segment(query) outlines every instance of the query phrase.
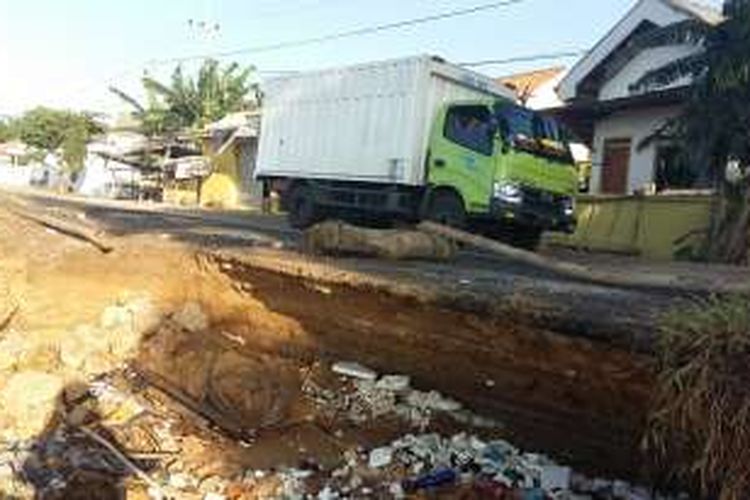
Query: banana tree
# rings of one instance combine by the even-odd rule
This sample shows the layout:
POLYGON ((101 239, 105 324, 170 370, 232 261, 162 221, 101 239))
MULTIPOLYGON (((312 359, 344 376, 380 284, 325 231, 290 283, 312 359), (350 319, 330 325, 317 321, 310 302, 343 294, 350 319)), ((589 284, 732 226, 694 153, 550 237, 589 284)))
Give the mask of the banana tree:
POLYGON ((222 68, 216 60, 206 60, 199 70, 196 78, 185 75, 181 66, 177 67, 172 74, 170 84, 165 84, 149 76, 143 77, 142 82, 148 101, 145 105, 121 90, 110 86, 111 91, 130 105, 136 118, 140 120, 143 132, 150 136, 164 135, 187 129, 192 130, 200 129, 207 124, 220 119, 229 113, 243 110, 250 106, 257 95, 257 85, 250 83, 253 67, 242 69, 236 62, 222 68))

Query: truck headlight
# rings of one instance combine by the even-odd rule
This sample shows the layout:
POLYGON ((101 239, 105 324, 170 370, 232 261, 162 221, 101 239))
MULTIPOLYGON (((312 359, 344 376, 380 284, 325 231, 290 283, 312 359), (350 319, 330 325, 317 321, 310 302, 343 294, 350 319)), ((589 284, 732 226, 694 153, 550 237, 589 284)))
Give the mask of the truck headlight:
POLYGON ((508 203, 519 204, 523 202, 523 195, 521 187, 519 184, 510 182, 495 182, 493 188, 494 199, 495 198, 508 203))

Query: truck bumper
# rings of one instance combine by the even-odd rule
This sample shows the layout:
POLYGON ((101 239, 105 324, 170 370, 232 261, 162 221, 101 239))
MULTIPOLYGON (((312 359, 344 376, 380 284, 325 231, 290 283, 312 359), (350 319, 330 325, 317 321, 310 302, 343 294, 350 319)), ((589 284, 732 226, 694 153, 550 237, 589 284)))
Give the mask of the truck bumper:
POLYGON ((547 202, 537 202, 525 199, 519 203, 511 203, 496 199, 491 200, 490 213, 492 219, 506 223, 533 226, 546 230, 573 233, 576 228, 576 217, 572 214, 566 214, 566 198, 558 196, 547 202))

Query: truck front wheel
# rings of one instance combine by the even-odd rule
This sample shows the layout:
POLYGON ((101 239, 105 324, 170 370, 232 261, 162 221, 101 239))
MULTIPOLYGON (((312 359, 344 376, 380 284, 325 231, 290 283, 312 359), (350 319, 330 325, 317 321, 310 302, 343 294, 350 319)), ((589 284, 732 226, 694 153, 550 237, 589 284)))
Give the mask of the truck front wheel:
POLYGON ((313 190, 308 186, 302 184, 293 187, 290 193, 287 201, 288 219, 290 225, 296 229, 305 229, 311 226, 320 220, 321 215, 315 202, 313 190))
POLYGON ((458 195, 450 191, 438 191, 432 194, 427 217, 430 220, 441 224, 459 229, 465 228, 467 223, 467 216, 463 201, 458 195))

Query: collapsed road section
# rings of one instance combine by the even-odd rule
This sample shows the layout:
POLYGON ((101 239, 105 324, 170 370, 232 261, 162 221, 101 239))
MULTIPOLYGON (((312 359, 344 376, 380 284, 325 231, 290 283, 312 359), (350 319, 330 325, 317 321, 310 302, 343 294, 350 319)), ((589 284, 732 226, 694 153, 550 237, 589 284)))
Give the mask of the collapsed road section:
POLYGON ((167 497, 225 498, 398 496, 425 489, 478 498, 513 490, 532 496, 575 490, 592 497, 624 498, 645 492, 613 478, 637 481, 640 459, 638 445, 653 380, 649 357, 610 344, 563 335, 519 312, 482 310, 407 286, 401 291, 365 281, 332 279, 288 253, 244 252, 240 258, 232 253, 200 251, 165 239, 131 237, 118 239, 115 252, 106 253, 4 212, 0 216, 0 269, 8 303, 15 311, 0 333, 2 451, 0 455, 0 491, 11 496, 37 495, 48 498, 82 498, 95 485, 103 491, 167 497))

